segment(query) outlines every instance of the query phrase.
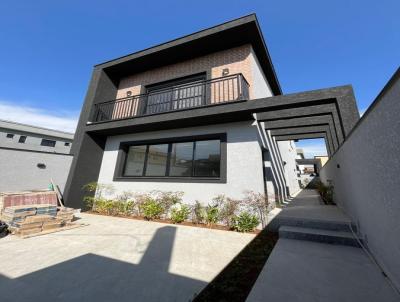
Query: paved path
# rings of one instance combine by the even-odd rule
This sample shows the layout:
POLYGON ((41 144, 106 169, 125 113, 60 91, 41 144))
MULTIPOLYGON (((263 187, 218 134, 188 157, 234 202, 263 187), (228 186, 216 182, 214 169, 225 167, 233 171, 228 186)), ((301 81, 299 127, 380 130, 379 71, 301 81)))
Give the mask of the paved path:
POLYGON ((268 227, 274 231, 278 231, 280 225, 284 224, 290 220, 295 221, 293 220, 303 221, 307 220, 316 221, 334 222, 337 223, 348 224, 352 221, 341 209, 334 205, 324 205, 319 195, 315 190, 305 189, 300 192, 297 196, 288 202, 269 224, 268 227))
POLYGON ((25 239, 9 236, 0 240, 0 302, 44 301, 97 301, 188 301, 203 288, 253 239, 254 235, 192 227, 86 214, 81 214, 82 218, 79 222, 89 223, 86 227, 25 239))
POLYGON ((399 301, 399 297, 389 285, 381 273, 360 248, 289 239, 279 239, 276 245, 248 298, 246 302, 367 302, 392 302, 399 301))
MULTIPOLYGON (((389 302, 400 301, 400 297, 391 287, 376 265, 372 262, 361 248, 301 240, 280 238, 256 282, 246 302, 284 302, 288 301, 295 302, 377 302, 389 302)), ((315 190, 303 190, 280 212, 268 226, 270 229, 278 230, 280 226, 293 225, 304 227, 322 229, 326 227, 332 229, 347 227, 351 221, 338 207, 323 205, 315 190)))

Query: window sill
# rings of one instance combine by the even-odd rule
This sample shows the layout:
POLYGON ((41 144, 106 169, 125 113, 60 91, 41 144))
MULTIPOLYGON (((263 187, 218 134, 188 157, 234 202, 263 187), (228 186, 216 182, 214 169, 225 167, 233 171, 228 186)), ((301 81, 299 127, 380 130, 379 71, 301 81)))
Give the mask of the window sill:
POLYGON ((115 177, 114 176, 113 181, 119 182, 117 181, 138 182, 165 182, 186 183, 226 183, 226 179, 222 178, 223 177, 218 178, 214 178, 210 177, 209 178, 203 177, 138 177, 118 176, 120 177, 115 177))

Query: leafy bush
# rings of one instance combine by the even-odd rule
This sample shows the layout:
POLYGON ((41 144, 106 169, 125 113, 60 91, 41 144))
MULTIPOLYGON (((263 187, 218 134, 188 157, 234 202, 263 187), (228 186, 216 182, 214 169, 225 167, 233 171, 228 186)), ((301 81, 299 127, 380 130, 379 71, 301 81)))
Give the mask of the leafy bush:
POLYGON ((323 183, 320 181, 316 183, 316 188, 318 192, 323 200, 325 204, 334 204, 333 197, 333 186, 331 185, 328 186, 323 183))
POLYGON ((160 218, 164 211, 163 206, 153 198, 149 197, 141 204, 141 210, 145 219, 150 220, 160 218))
POLYGON ((218 205, 211 205, 209 204, 205 209, 205 221, 208 226, 210 226, 217 223, 218 221, 219 216, 219 212, 218 205))
POLYGON ((194 207, 193 205, 192 218, 192 222, 196 224, 198 224, 203 223, 206 215, 205 213, 205 209, 201 204, 200 202, 196 200, 195 203, 194 207))
POLYGON ((248 210, 253 213, 257 213, 259 218, 260 218, 263 229, 266 225, 267 221, 266 217, 269 209, 268 210, 269 204, 268 198, 265 194, 259 193, 257 193, 253 191, 245 191, 245 196, 243 200, 243 204, 247 209, 248 210))
POLYGON ((112 194, 115 190, 112 184, 103 184, 95 182, 90 182, 82 187, 83 190, 89 193, 90 194, 86 196, 82 199, 89 210, 94 210, 95 204, 98 199, 100 203, 104 202, 104 195, 108 195, 112 194))
POLYGON ((191 211, 189 207, 189 206, 182 204, 175 204, 177 205, 173 207, 171 211, 171 220, 175 223, 180 223, 186 220, 188 217, 191 211))
POLYGON ((92 210, 95 212, 97 212, 103 214, 107 214, 107 202, 109 201, 103 198, 94 198, 93 202, 93 206, 92 210))
POLYGON ((246 211, 241 213, 237 216, 232 219, 232 223, 233 227, 236 231, 243 232, 249 232, 254 231, 254 230, 258 225, 260 223, 258 218, 254 215, 246 211))
POLYGON ((228 198, 225 198, 221 204, 219 214, 219 220, 224 223, 224 224, 230 228, 232 228, 232 220, 239 208, 241 201, 237 200, 227 197, 228 198))
POLYGON ((95 199, 96 201, 95 197, 91 196, 84 196, 83 200, 85 204, 86 208, 93 211, 95 202, 95 199))
POLYGON ((171 191, 165 192, 159 191, 152 192, 154 196, 155 195, 158 202, 163 208, 165 213, 167 213, 173 205, 178 204, 182 202, 183 192, 169 192, 171 191))

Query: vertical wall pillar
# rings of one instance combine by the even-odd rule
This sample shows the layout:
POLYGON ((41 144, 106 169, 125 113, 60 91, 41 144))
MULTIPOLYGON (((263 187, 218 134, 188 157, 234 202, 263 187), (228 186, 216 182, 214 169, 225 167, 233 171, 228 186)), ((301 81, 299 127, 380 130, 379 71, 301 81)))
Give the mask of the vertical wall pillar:
POLYGON ((93 72, 83 107, 81 112, 80 117, 72 146, 71 152, 74 156, 64 191, 64 201, 66 206, 86 209, 83 200, 85 193, 82 189, 84 185, 90 182, 97 181, 99 173, 106 141, 106 137, 87 132, 87 123, 90 119, 94 104, 110 100, 115 98, 117 89, 116 85, 103 69, 95 68, 93 72))

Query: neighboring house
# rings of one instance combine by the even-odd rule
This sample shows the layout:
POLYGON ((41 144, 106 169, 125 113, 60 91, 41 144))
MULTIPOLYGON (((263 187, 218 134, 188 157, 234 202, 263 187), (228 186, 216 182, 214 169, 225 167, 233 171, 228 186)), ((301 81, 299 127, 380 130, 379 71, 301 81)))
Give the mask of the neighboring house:
POLYGON ((234 198, 241 198, 246 190, 268 194, 269 198, 281 201, 298 190, 294 140, 301 136, 324 137, 331 154, 359 118, 351 88, 347 86, 284 96, 283 95, 255 15, 250 15, 141 51, 94 66, 92 78, 80 118, 73 147, 74 158, 65 191, 66 205, 83 208, 83 195, 82 186, 93 181, 113 185, 117 191, 147 192, 152 190, 184 191, 184 202, 200 201, 206 204, 221 193, 234 198), (311 109, 315 111, 308 118, 303 109, 311 104, 316 105, 311 109), (305 129, 316 121, 321 126, 305 129), (297 123, 308 126, 298 128, 297 123), (327 118, 326 125, 320 120, 327 118), (324 114, 319 116, 319 109, 324 114), (343 102, 347 104, 344 111, 343 102))
POLYGON ((48 188, 51 178, 63 191, 68 174, 72 158, 70 154, 74 134, 8 121, 0 120, 0 192, 5 192, 48 188))

